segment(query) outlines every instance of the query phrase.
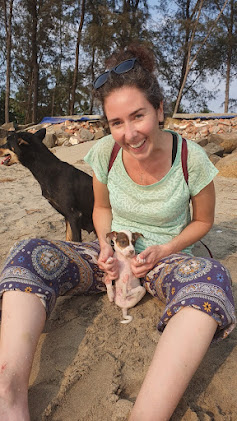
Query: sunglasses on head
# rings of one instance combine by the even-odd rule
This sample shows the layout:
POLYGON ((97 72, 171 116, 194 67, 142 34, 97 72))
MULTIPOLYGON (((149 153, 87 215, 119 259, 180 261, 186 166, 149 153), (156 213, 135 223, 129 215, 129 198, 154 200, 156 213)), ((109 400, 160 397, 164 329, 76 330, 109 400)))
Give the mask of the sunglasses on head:
POLYGON ((98 76, 94 81, 93 84, 94 89, 98 89, 105 84, 108 79, 109 76, 112 71, 116 73, 117 74, 122 74, 128 72, 134 68, 135 63, 137 59, 135 58, 130 58, 132 59, 128 59, 120 63, 114 67, 98 76))

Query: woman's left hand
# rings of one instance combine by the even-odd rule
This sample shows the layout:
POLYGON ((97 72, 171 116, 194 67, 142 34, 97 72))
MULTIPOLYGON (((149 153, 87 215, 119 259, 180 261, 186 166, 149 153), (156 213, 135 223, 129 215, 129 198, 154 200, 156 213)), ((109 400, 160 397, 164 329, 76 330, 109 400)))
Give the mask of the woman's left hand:
POLYGON ((150 246, 143 251, 138 255, 134 257, 131 261, 131 267, 132 271, 137 278, 139 278, 143 277, 158 263, 161 258, 165 257, 169 254, 165 249, 165 245, 156 245, 154 246, 150 246))

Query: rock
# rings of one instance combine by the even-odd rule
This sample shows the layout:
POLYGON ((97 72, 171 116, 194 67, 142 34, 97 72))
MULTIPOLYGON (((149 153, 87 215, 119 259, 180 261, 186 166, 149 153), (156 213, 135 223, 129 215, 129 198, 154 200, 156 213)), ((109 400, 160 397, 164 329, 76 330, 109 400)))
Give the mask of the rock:
POLYGON ((38 124, 34 125, 36 124, 30 126, 28 131, 32 133, 34 133, 43 128, 47 128, 49 125, 49 123, 45 123, 47 124, 38 124))
POLYGON ((218 134, 212 134, 208 136, 208 142, 210 143, 214 143, 223 147, 225 153, 230 153, 237 148, 237 132, 232 132, 234 133, 218 134))
POLYGON ((56 141, 57 139, 56 135, 52 133, 53 134, 47 134, 46 132, 46 135, 43 141, 44 144, 49 148, 51 148, 55 146, 56 145, 56 141))
POLYGON ((19 125, 18 126, 18 131, 24 131, 29 128, 35 125, 33 124, 35 123, 27 123, 29 124, 19 125))
POLYGON ((63 135, 59 137, 58 135, 56 141, 57 146, 61 146, 65 144, 65 142, 69 142, 70 137, 65 133, 63 137, 63 135))
POLYGON ((224 148, 215 144, 216 143, 208 143, 204 148, 204 149, 209 157, 214 154, 218 155, 218 156, 222 157, 224 152, 224 148))
POLYGON ((105 137, 105 130, 102 128, 101 128, 97 130, 94 135, 94 140, 97 140, 103 137, 104 135, 105 137))
POLYGON ((75 136, 71 136, 68 141, 68 143, 70 143, 72 145, 77 145, 79 142, 77 137, 75 136))
POLYGON ((224 177, 237 178, 237 153, 233 153, 221 159, 217 162, 216 167, 219 171, 219 175, 223 176, 224 177))
POLYGON ((95 135, 88 130, 84 128, 81 128, 79 131, 80 136, 81 140, 86 141, 88 141, 93 140, 94 136, 95 135))
POLYGON ((4 123, 1 127, 1 129, 3 129, 7 131, 13 131, 17 130, 17 124, 14 122, 10 122, 8 123, 4 123))
POLYGON ((194 140, 195 142, 196 143, 203 147, 207 145, 208 143, 208 142, 207 138, 200 138, 202 139, 194 140))
POLYGON ((231 153, 235 150, 237 149, 237 137, 236 140, 232 139, 234 140, 229 140, 227 139, 222 142, 221 142, 220 146, 224 148, 224 153, 228 153, 227 154, 231 153))
POLYGON ((215 154, 211 155, 210 154, 209 158, 211 162, 212 162, 215 166, 218 161, 222 159, 221 157, 215 154))

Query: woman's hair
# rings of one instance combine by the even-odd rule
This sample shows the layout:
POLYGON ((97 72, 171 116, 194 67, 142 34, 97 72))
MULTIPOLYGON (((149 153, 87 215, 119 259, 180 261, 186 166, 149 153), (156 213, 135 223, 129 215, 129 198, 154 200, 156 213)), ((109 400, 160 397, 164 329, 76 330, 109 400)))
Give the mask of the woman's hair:
POLYGON ((94 95, 103 105, 106 98, 111 92, 124 86, 135 87, 144 93, 148 101, 152 104, 155 109, 158 109, 163 99, 163 94, 156 77, 154 73, 155 69, 155 61, 153 52, 148 48, 138 44, 132 44, 122 50, 116 51, 105 63, 107 69, 111 69, 123 61, 131 58, 135 58, 137 59, 132 70, 122 74, 116 74, 114 71, 110 72, 108 79, 100 88, 94 90, 94 95))

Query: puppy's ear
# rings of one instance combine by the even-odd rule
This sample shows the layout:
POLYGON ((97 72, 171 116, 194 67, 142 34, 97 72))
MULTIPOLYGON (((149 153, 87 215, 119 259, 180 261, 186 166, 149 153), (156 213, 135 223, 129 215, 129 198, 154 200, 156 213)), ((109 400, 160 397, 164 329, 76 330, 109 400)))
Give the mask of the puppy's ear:
POLYGON ((132 233, 132 243, 133 241, 134 245, 139 237, 144 237, 143 234, 135 232, 136 233, 132 233))
POLYGON ((106 238, 109 238, 111 240, 115 240, 117 237, 117 232, 113 231, 111 232, 106 234, 106 238))
POLYGON ((17 142, 19 146, 23 145, 27 145, 28 147, 29 143, 30 142, 28 142, 22 138, 20 136, 17 140, 17 142))
POLYGON ((46 130, 47 129, 43 128, 39 130, 35 133, 34 134, 34 138, 35 138, 41 142, 42 142, 45 137, 46 133, 46 130))

